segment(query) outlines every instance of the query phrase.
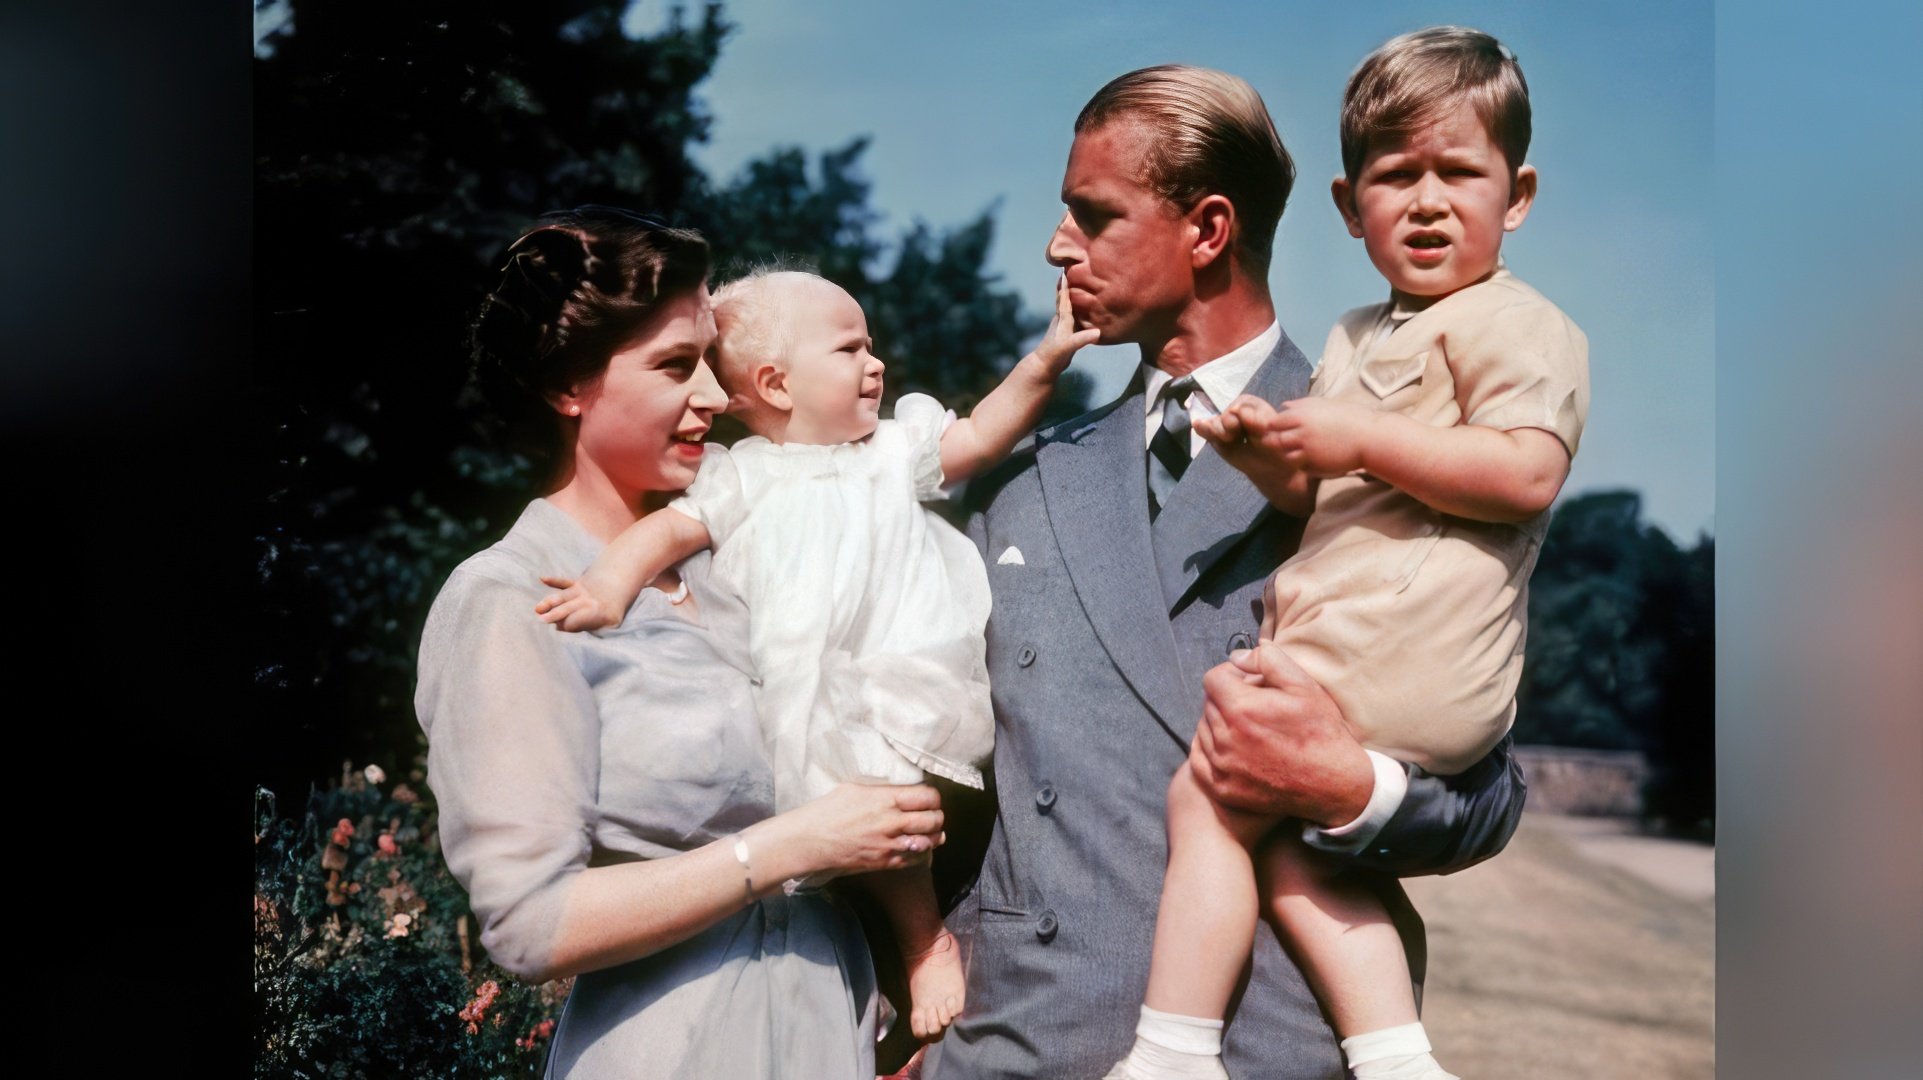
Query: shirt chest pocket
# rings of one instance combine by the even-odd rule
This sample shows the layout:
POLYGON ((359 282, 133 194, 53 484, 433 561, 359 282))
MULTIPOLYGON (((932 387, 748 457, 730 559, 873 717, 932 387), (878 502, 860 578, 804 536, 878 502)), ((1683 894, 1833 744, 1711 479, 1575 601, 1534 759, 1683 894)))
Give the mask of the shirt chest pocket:
POLYGON ((1358 369, 1358 380, 1379 399, 1385 400, 1408 387, 1420 385, 1429 359, 1428 350, 1408 356, 1375 356, 1363 362, 1358 369))

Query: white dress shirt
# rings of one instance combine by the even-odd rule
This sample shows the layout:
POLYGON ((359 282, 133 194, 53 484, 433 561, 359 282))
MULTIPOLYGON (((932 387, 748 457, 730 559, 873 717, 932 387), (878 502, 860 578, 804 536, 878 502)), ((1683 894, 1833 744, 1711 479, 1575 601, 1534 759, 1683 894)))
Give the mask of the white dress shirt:
MULTIPOLYGON (((1231 352, 1202 364, 1191 372, 1198 386, 1186 403, 1191 423, 1190 459, 1199 455, 1207 442, 1193 427, 1194 419, 1217 416, 1224 407, 1243 392, 1251 378, 1274 350, 1281 337, 1279 320, 1231 352)), ((1375 771, 1375 781, 1369 801, 1356 820, 1328 830, 1306 825, 1303 832, 1305 842, 1318 849, 1352 855, 1368 847, 1400 806, 1407 792, 1408 777, 1404 764, 1365 747, 1375 771)), ((1148 445, 1163 422, 1159 393, 1175 376, 1145 363, 1144 447, 1148 445)))

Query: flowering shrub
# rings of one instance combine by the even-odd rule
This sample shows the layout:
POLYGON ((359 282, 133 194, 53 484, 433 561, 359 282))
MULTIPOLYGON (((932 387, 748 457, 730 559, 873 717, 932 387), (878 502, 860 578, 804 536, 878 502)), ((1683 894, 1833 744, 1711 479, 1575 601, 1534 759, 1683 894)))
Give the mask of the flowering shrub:
POLYGON ((260 1077, 535 1077, 540 1072, 569 981, 528 987, 489 962, 481 948, 465 892, 449 873, 439 851, 432 800, 417 791, 421 772, 391 787, 377 766, 358 771, 345 767, 340 783, 313 793, 299 821, 278 816, 271 793, 257 792, 254 966, 257 1043, 255 1074, 260 1077))

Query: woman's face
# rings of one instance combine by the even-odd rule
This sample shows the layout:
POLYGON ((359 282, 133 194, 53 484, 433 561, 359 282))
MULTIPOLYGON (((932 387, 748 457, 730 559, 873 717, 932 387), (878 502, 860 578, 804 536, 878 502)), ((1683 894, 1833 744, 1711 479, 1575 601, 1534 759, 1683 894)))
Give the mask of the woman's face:
POLYGON ((703 453, 701 440, 727 401, 707 362, 717 334, 709 294, 705 285, 666 301, 629 344, 613 355, 602 375, 556 402, 562 413, 579 417, 574 473, 601 473, 624 498, 634 500, 647 493, 683 490, 693 481, 703 453))

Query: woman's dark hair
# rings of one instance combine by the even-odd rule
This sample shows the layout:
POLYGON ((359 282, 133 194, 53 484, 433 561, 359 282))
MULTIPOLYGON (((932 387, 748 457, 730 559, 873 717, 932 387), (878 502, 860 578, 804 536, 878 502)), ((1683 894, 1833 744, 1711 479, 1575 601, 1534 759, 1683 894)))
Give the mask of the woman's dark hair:
POLYGON ((639 332, 663 302, 700 286, 708 277, 710 257, 707 241, 693 230, 671 228, 657 218, 605 206, 589 205, 543 215, 537 224, 509 246, 500 279, 482 303, 470 333, 474 374, 496 406, 511 416, 528 418, 542 428, 545 457, 557 448, 559 427, 547 399, 599 376, 613 356, 639 332))

